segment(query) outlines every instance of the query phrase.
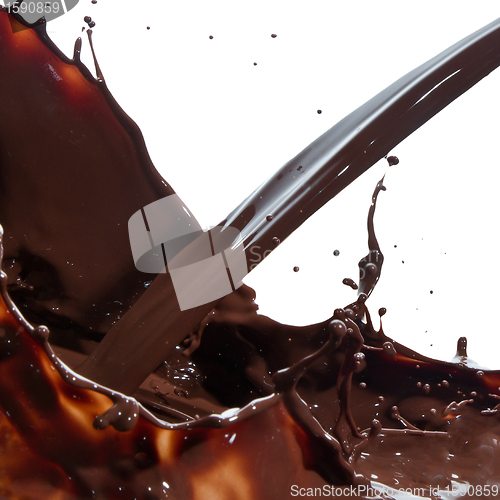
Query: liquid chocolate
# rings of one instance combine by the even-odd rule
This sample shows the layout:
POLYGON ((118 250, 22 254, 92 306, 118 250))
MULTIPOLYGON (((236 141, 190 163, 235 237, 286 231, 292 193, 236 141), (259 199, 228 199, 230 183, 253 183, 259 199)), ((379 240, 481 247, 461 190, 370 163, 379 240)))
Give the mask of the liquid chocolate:
MULTIPOLYGON (((236 208, 219 226, 235 228, 240 231, 239 243, 249 255, 248 261, 261 261, 309 217, 379 160, 388 155, 391 149, 499 65, 500 53, 497 49, 500 36, 500 21, 496 21, 461 41, 400 79, 339 122, 286 164, 236 208)), ((160 274, 128 313, 108 331, 104 339, 81 368, 81 373, 122 391, 133 392, 139 384, 205 316, 215 304, 190 309, 188 315, 177 311, 169 275, 160 274), (130 331, 134 331, 133 338, 121 341, 130 331), (163 341, 165 331, 169 332, 168 342, 163 341)))
MULTIPOLYGON (((174 192, 151 165, 140 131, 115 103, 101 76, 96 81, 79 61, 80 42, 76 44, 74 61, 67 60, 50 42, 42 25, 32 27, 0 10, 0 57, 5 95, 11 97, 0 112, 0 139, 2 251, 0 329, 0 495, 6 498, 69 499, 272 499, 299 496, 373 497, 402 498, 400 488, 424 498, 448 498, 463 493, 473 498, 498 495, 500 484, 500 372, 483 370, 468 360, 466 338, 459 338, 455 362, 447 363, 426 358, 392 340, 374 326, 366 302, 380 278, 384 258, 375 233, 374 216, 383 178, 376 186, 368 213, 368 255, 359 261, 359 281, 345 280, 357 293, 357 299, 324 322, 306 327, 290 327, 258 314, 254 292, 246 286, 187 315, 171 302, 151 302, 149 298, 173 299, 168 274, 146 275, 135 270, 128 248, 127 220, 143 206, 174 192), (135 371, 124 384, 104 355, 115 346, 119 361, 131 365, 127 356, 138 327, 169 344, 138 389, 144 368, 135 371), (171 311, 179 328, 165 339, 164 315, 171 311), (132 389, 124 395, 115 389, 121 385, 132 389), (95 368, 95 360, 105 360, 102 371, 95 368)), ((261 187, 223 222, 239 229, 246 249, 257 241, 271 250, 325 202, 387 153, 391 148, 500 63, 498 21, 479 31, 400 80, 330 130, 261 187), (296 163, 304 168, 306 182, 298 183, 291 174, 296 163), (345 138, 341 146, 330 145, 334 138, 345 138)), ((156 339, 143 351, 145 356, 154 350, 156 339)))

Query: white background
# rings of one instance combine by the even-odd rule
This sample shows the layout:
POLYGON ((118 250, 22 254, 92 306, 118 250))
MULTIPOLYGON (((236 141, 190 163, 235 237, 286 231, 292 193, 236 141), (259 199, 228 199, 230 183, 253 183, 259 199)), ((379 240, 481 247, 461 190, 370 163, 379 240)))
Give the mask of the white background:
MULTIPOLYGON (((203 226, 217 224, 268 176, 340 119, 407 72, 500 15, 499 1, 461 2, 445 0, 412 2, 392 1, 241 1, 99 0, 95 5, 89 0, 83 0, 67 15, 48 24, 49 35, 70 56, 75 38, 82 36, 83 16, 90 15, 95 22, 94 43, 99 63, 111 92, 128 114, 140 125, 155 166, 180 195, 203 226)), ((302 226, 244 280, 256 290, 261 312, 281 321, 299 325, 321 321, 356 298, 355 292, 341 283, 344 277, 358 278, 357 261, 367 253, 366 217, 374 185, 387 170, 386 192, 380 194, 375 227, 385 259, 382 277, 368 304, 376 320, 379 306, 389 309, 383 324, 387 335, 427 355, 449 361, 454 356, 457 337, 468 336, 470 358, 490 368, 500 368, 500 328, 497 321, 499 266, 497 255, 500 109, 500 74, 492 74, 393 150, 401 164, 388 170, 385 159, 371 169, 302 226)), ((82 59, 92 68, 89 46, 85 40, 82 59)))

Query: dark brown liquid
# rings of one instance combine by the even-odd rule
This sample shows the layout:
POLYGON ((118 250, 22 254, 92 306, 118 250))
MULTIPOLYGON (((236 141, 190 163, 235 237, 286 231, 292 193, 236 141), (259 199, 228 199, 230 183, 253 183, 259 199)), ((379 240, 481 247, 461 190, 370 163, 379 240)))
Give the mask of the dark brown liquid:
MULTIPOLYGON (((339 122, 286 164, 237 207, 222 224, 241 231, 241 243, 251 262, 255 258, 260 262, 309 217, 379 160, 387 155, 393 147, 495 68, 500 60, 496 49, 500 35, 497 21, 458 43, 400 79, 339 122), (270 222, 267 218, 270 213, 273 217, 270 222), (477 54, 489 54, 485 58, 477 54)), ((159 275, 146 292, 119 322, 108 331, 106 337, 80 369, 80 373, 127 393, 132 393, 150 372, 172 353, 173 348, 201 321, 215 304, 199 307, 182 316, 177 309, 169 275, 159 275), (169 342, 164 342, 164 331, 169 331, 169 342), (162 306, 169 308, 160 313, 162 306), (127 341, 121 341, 127 335, 127 341)))
MULTIPOLYGON (((51 45, 42 29, 13 32, 5 13, 0 12, 0 56, 6 105, 0 107, 1 222, 5 230, 0 342, 0 401, 1 413, 0 496, 81 499, 175 498, 280 499, 311 488, 352 485, 365 498, 370 481, 394 488, 432 487, 453 490, 454 482, 479 487, 498 485, 500 473, 499 373, 467 367, 466 340, 459 339, 456 364, 433 361, 405 348, 374 327, 365 303, 380 277, 383 256, 375 236, 373 218, 382 181, 376 186, 368 216, 368 255, 361 260, 357 302, 335 310, 332 319, 304 328, 282 325, 257 314, 254 291, 244 286, 212 306, 198 319, 185 319, 198 326, 178 348, 175 333, 160 331, 167 307, 162 296, 144 312, 144 290, 162 290, 166 282, 137 272, 129 255, 127 225, 130 215, 152 201, 173 193, 151 164, 139 131, 114 102, 102 81, 97 83, 80 63, 68 61, 51 45), (77 366, 111 328, 127 313, 143 319, 171 345, 160 367, 133 393, 141 402, 78 376, 58 360, 51 346, 57 349, 70 366, 77 366)), ((493 26, 449 50, 442 57, 408 75, 341 122, 281 170, 279 174, 233 212, 228 221, 243 232, 246 248, 257 241, 271 250, 326 201, 382 157, 396 144, 500 63, 499 35, 493 26), (368 123, 355 138, 321 164, 332 137, 345 137, 358 120, 368 123), (296 189, 290 171, 297 163, 311 182, 296 189), (438 83, 442 82, 430 99, 419 99, 438 83), (390 103, 396 88, 405 92, 390 103)), ((121 338, 110 343, 120 353, 117 342, 132 343, 138 329, 121 328, 121 338)))

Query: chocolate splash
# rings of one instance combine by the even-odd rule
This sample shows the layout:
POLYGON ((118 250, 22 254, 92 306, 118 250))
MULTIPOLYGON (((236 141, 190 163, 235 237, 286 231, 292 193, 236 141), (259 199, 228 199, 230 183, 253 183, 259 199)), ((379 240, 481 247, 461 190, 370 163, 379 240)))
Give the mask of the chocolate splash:
MULTIPOLYGON (((377 279, 362 280, 357 302, 336 311, 328 321, 305 328, 287 327, 257 314, 252 291, 244 287, 221 301, 201 322, 204 339, 201 343, 198 334, 186 339, 186 362, 183 366, 173 353, 136 394, 148 408, 133 399, 79 376, 56 357, 47 341, 48 329, 31 326, 21 312, 47 319, 62 331, 66 325, 56 322, 57 312, 43 309, 53 298, 46 292, 64 289, 56 279, 50 280, 50 267, 33 256, 18 265, 18 255, 9 262, 9 288, 21 298, 32 296, 17 309, 7 293, 7 277, 2 273, 2 295, 0 348, 2 452, 0 456, 0 494, 14 499, 26 494, 40 498, 154 498, 207 499, 288 498, 292 492, 349 484, 358 488, 361 497, 369 497, 368 487, 441 489, 443 495, 457 486, 483 488, 486 483, 498 493, 500 428, 497 420, 500 374, 427 359, 391 340, 373 326, 365 302, 377 279), (227 395, 228 385, 234 386, 234 393, 227 395)), ((49 65, 50 95, 57 95, 57 83, 79 62, 59 64, 51 55, 49 65)), ((19 221, 28 225, 22 202, 38 196, 27 175, 23 181, 17 178, 19 221)), ((24 47, 35 61, 47 53, 31 30, 25 30, 24 47)), ((369 250, 382 257, 374 235, 373 219, 377 196, 383 184, 377 184, 369 214, 369 250)), ((134 129, 116 107, 115 139, 130 137, 134 129)), ((18 67, 6 49, 0 55, 12 65, 11 79, 23 78, 31 71, 18 67)), ((89 95, 110 97, 102 83, 87 79, 89 95)), ((67 238, 60 228, 50 231, 50 220, 43 229, 58 242, 67 238)), ((14 160, 2 179, 5 187, 17 176, 14 160)), ((65 294, 57 296, 68 312, 77 301, 65 294)), ((87 85, 81 68, 70 74, 81 85, 87 85)), ((8 47, 9 34, 0 27, 1 47, 8 47)), ((39 120, 28 106, 23 119, 39 120)), ((16 213, 7 207, 16 229, 16 213)), ((362 269, 375 263, 364 258, 362 269)), ((27 232, 17 240, 28 244, 27 232)), ((69 324, 73 329, 80 323, 73 318, 69 324)), ((119 181, 120 174, 104 180, 119 181)), ((107 110, 106 99, 97 100, 107 110)), ((133 158, 142 158, 138 147, 133 158)), ((370 276, 379 276, 380 266, 370 276)), ((153 185, 158 178, 152 169, 153 185)), ((57 206, 61 199, 50 200, 57 206)))
MULTIPOLYGON (((286 498, 292 488, 322 488, 350 484, 365 498, 371 497, 368 488, 395 489, 425 487, 444 493, 455 487, 451 477, 480 488, 484 481, 498 476, 500 452, 493 442, 500 433, 500 422, 496 416, 500 395, 489 392, 500 383, 500 372, 489 372, 478 378, 479 371, 429 360, 392 342, 372 327, 362 296, 348 308, 336 310, 332 321, 306 328, 286 327, 256 314, 255 309, 244 312, 245 321, 232 322, 231 316, 236 304, 228 304, 210 324, 216 327, 208 347, 217 343, 227 356, 226 336, 259 348, 261 367, 252 362, 251 357, 238 359, 237 364, 216 360, 220 371, 205 370, 215 358, 202 344, 197 351, 200 374, 224 392, 228 376, 234 381, 238 372, 272 372, 273 393, 257 398, 248 392, 249 403, 202 417, 177 413, 180 423, 161 422, 134 400, 81 378, 53 356, 45 327, 32 328, 22 317, 7 294, 6 275, 2 274, 2 324, 0 372, 4 381, 0 389, 0 401, 3 412, 0 423, 8 444, 0 458, 0 467, 9 477, 2 486, 9 498, 17 498, 17 492, 33 491, 42 499, 63 493, 69 498, 127 498, 138 495, 147 498, 163 498, 165 494, 202 500, 217 480, 217 498, 248 499, 240 490, 251 491, 251 498, 286 498), (214 464, 235 464, 229 477, 214 464), (26 461, 43 474, 33 474, 26 461), (313 476, 307 470, 311 468, 321 475, 313 476), (273 485, 272 496, 268 493, 270 479, 273 485), (367 481, 376 477, 377 483, 367 481)), ((193 413, 199 412, 198 397, 188 397, 192 378, 173 380, 193 413)), ((247 302, 249 297, 243 289, 240 304, 247 302)), ((162 407, 148 402, 154 412, 162 407)))
POLYGON ((8 495, 24 490, 27 481, 35 491, 56 489, 57 494, 64 492, 70 498, 126 498, 130 495, 152 494, 144 498, 162 498, 167 492, 179 498, 201 498, 214 481, 230 494, 219 498, 248 498, 235 485, 243 480, 254 497, 269 498, 267 482, 256 479, 271 474, 275 498, 286 498, 291 488, 326 487, 349 484, 363 493, 376 486, 367 479, 377 476, 379 488, 414 487, 424 484, 444 492, 452 486, 451 477, 470 482, 478 470, 478 486, 485 480, 484 467, 488 466, 488 478, 498 476, 499 448, 486 444, 482 436, 500 436, 500 423, 496 418, 499 395, 488 392, 500 383, 500 372, 489 372, 478 378, 479 371, 426 359, 392 342, 372 327, 362 294, 354 305, 336 310, 331 321, 305 328, 286 327, 256 314, 255 309, 247 309, 234 323, 235 299, 241 306, 254 298, 242 289, 240 301, 235 296, 210 324, 217 327, 207 347, 217 344, 227 354, 224 335, 259 349, 261 365, 257 366, 250 357, 239 359, 237 364, 216 360, 220 371, 206 370, 215 357, 201 345, 197 351, 200 374, 224 392, 228 376, 234 380, 237 372, 272 373, 271 393, 256 399, 249 390, 248 403, 199 418, 198 397, 187 397, 193 380, 176 380, 177 390, 195 415, 177 413, 180 423, 161 422, 136 401, 79 377, 56 358, 47 341, 49 331, 44 327, 34 328, 25 321, 7 294, 7 278, 2 273, 2 356, 0 366, 5 381, 0 390, 0 400, 4 414, 1 423, 9 441, 6 463, 0 455, 0 465, 8 475, 8 495), (238 464, 232 477, 213 475, 213 464, 230 460, 238 464), (279 460, 258 460, 263 473, 246 475, 245 470, 255 471, 254 456, 281 456, 279 460), (24 467, 27 459, 44 474, 34 476, 24 467), (228 439, 232 451, 228 457, 224 451, 228 439), (311 468, 321 475, 315 478, 306 472, 311 468), (223 434, 213 429, 221 427, 231 430, 223 434), (196 448, 196 463, 189 458, 196 448), (191 469, 182 468, 183 463, 191 463, 191 469), (454 461, 442 462, 446 455, 454 461), (109 433, 109 423, 116 429, 109 433), (404 467, 410 460, 412 469, 404 467), (182 481, 172 479, 180 474, 182 481))
MULTIPOLYGON (((260 255, 259 263, 310 216, 380 159, 388 155, 391 149, 500 64, 500 21, 496 21, 461 41, 400 79, 342 120, 286 164, 252 194, 219 225, 238 229, 241 234, 234 246, 241 245, 250 257, 248 262, 260 255)), ((216 302, 192 309, 185 314, 178 311, 168 275, 160 274, 137 303, 107 334, 105 338, 80 369, 81 373, 124 392, 133 392, 139 384, 210 311, 216 302), (122 339, 134 330, 134 338, 122 339), (168 331, 168 341, 164 338, 168 331)))
POLYGON ((360 278, 359 282, 358 295, 364 294, 368 299, 380 277, 384 257, 380 249, 375 233, 374 218, 378 194, 387 188, 383 185, 384 177, 378 182, 372 197, 372 201, 369 212, 368 219, 368 242, 369 254, 359 261, 358 265, 360 272, 360 278))

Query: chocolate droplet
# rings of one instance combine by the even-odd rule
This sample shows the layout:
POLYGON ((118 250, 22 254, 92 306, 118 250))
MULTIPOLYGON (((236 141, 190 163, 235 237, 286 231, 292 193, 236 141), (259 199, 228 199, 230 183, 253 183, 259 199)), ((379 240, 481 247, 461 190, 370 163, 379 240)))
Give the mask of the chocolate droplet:
POLYGON ((339 319, 335 319, 330 322, 330 323, 328 327, 329 331, 333 334, 336 339, 341 339, 346 335, 347 331, 345 323, 339 319))
POLYGON ((457 342, 457 347, 456 356, 459 357, 464 357, 466 358, 468 356, 467 351, 467 338, 465 337, 460 337, 457 342))
POLYGON ((390 156, 386 158, 389 164, 389 166, 391 166, 399 164, 399 159, 395 156, 390 156))
POLYGON ((335 251, 334 249, 333 255, 335 256, 339 256, 340 252, 340 251, 336 249, 335 251))
POLYGON ((344 285, 350 286, 353 290, 357 290, 358 288, 358 286, 352 279, 348 278, 344 278, 342 282, 343 282, 344 285))
POLYGON ((293 268, 294 272, 298 272, 299 271, 299 267, 297 266, 296 266, 293 268))
POLYGON ((90 29, 91 28, 95 27, 95 23, 90 16, 86 16, 85 15, 84 20, 88 25, 90 29))

